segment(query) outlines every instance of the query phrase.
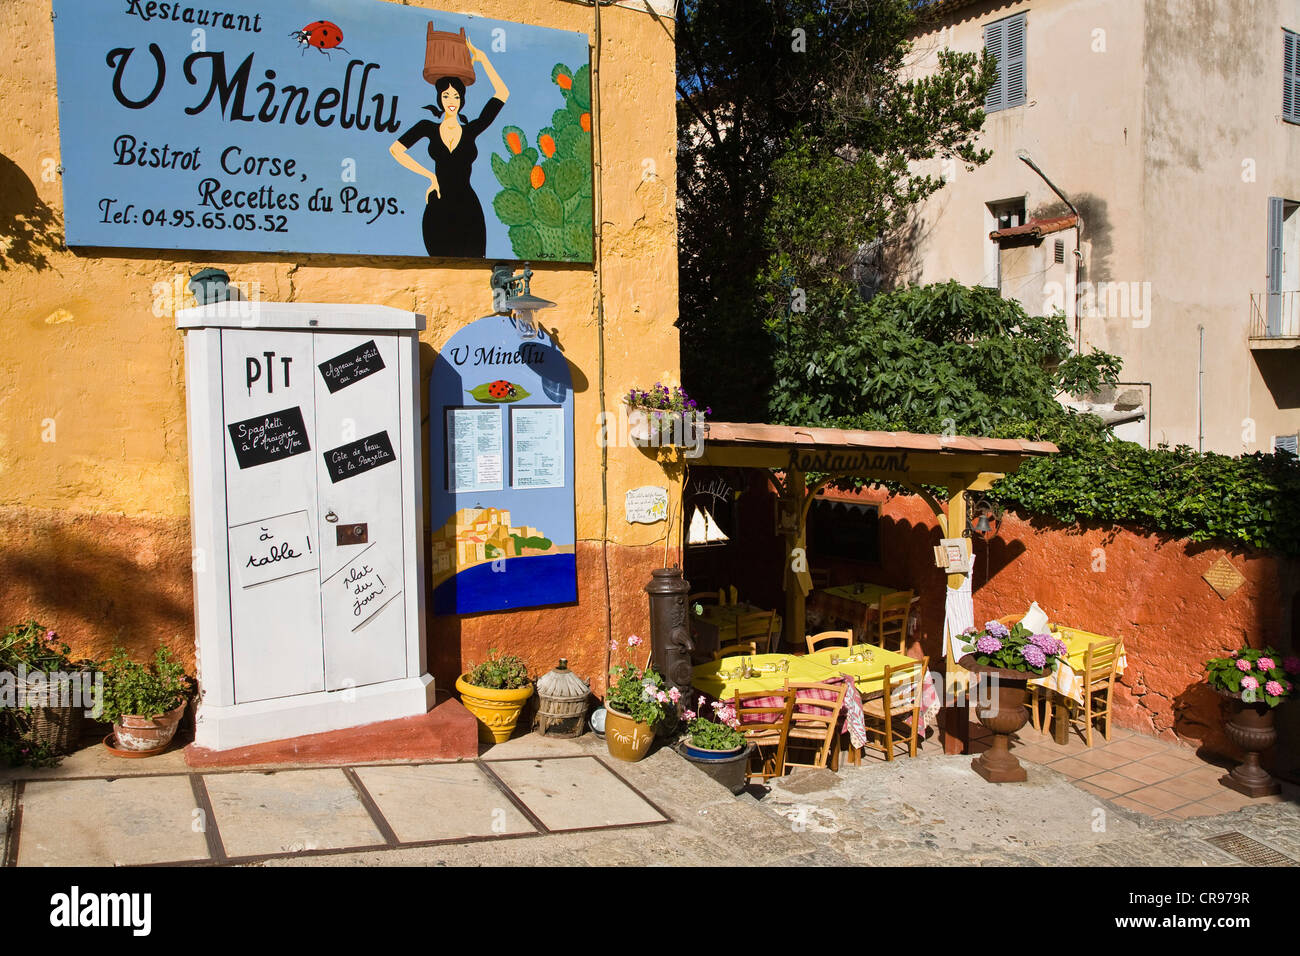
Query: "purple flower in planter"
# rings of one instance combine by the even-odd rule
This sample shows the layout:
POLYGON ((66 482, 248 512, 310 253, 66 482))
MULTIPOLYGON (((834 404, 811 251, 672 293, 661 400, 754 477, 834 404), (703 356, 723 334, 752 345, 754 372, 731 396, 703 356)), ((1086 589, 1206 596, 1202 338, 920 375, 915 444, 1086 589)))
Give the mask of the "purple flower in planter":
POLYGON ((986 622, 985 629, 990 635, 999 638, 1005 638, 1009 636, 1010 630, 1003 624, 995 620, 986 622))
POLYGON ((1027 663, 1036 668, 1041 668, 1045 666, 1046 662, 1046 655, 1043 649, 1033 644, 1027 644, 1021 649, 1022 656, 1027 663))
POLYGON ((1002 649, 1002 642, 995 637, 986 635, 979 638, 976 642, 976 650, 981 653, 988 654, 992 654, 1002 649))
POLYGON ((1237 669, 1243 672, 1247 672, 1252 669, 1250 662, 1239 657, 1235 662, 1237 669))

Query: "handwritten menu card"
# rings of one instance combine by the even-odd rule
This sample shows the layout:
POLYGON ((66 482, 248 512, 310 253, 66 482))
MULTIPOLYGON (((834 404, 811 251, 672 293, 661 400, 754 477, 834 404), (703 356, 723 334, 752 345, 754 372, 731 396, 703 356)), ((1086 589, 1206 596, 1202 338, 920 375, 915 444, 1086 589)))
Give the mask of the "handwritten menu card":
POLYGON ((351 629, 355 631, 401 592, 401 577, 393 571, 381 553, 371 546, 326 580, 324 587, 326 604, 337 609, 340 616, 351 621, 351 629))
POLYGON ((241 586, 246 588, 318 568, 318 559, 311 538, 308 512, 297 511, 232 527, 229 531, 231 562, 241 586))
POLYGON ((379 466, 397 460, 388 433, 384 431, 327 451, 323 455, 332 483, 336 483, 356 476, 379 466))
POLYGON ((273 462, 310 451, 310 445, 301 409, 297 406, 230 424, 228 428, 240 470, 273 462))
POLYGON ((328 390, 332 394, 385 368, 385 364, 373 339, 319 364, 319 369, 328 390))

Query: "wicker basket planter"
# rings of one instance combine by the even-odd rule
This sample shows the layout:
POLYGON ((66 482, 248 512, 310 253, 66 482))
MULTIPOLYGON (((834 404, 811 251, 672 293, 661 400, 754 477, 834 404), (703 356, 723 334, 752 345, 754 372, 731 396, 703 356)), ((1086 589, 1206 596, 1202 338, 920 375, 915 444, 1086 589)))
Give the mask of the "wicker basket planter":
MULTIPOLYGON (((84 708, 77 706, 54 706, 32 705, 28 711, 30 723, 28 735, 33 743, 46 746, 54 753, 62 756, 72 753, 79 745, 85 726, 84 708)), ((27 683, 27 699, 55 701, 68 698, 59 685, 48 683, 38 684, 27 683)))

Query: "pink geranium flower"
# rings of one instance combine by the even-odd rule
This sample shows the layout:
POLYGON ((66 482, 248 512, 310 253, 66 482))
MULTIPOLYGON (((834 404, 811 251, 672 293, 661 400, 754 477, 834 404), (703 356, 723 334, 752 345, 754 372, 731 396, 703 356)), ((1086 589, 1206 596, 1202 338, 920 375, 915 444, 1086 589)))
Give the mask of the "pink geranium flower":
POLYGON ((681 693, 679 689, 675 687, 669 689, 668 694, 669 699, 675 704, 679 702, 681 697, 681 693))
POLYGON ((629 647, 637 647, 643 645, 643 639, 636 635, 630 635, 627 642, 629 647))
POLYGON ((1262 657, 1257 660, 1257 665, 1260 671, 1267 671, 1272 669, 1275 667, 1275 663, 1273 659, 1268 657, 1262 657))
POLYGON ((695 711, 689 709, 683 710, 683 718, 688 721, 695 719, 697 715, 695 711))
POLYGON ((1246 672, 1251 670, 1251 666, 1250 662, 1239 657, 1235 662, 1237 669, 1241 671, 1246 672))

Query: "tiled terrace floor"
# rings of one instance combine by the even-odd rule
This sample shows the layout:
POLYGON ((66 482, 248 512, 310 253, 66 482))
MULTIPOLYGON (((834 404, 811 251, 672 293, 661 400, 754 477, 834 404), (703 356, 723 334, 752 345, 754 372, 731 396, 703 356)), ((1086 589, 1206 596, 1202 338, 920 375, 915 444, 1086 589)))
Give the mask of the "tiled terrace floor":
MULTIPOLYGON (((1287 788, 1282 795, 1252 799, 1222 785, 1219 781, 1232 767, 1228 762, 1211 763, 1183 744, 1163 741, 1117 727, 1108 742, 1095 730, 1093 747, 1089 749, 1079 733, 1072 731, 1065 745, 1058 745, 1050 736, 1027 725, 1017 734, 1012 752, 1021 759, 1046 766, 1065 775, 1075 785, 1117 805, 1156 818, 1184 818, 1232 812, 1246 806, 1285 801, 1287 788)), ((987 730, 972 726, 972 740, 987 741, 987 730)))

